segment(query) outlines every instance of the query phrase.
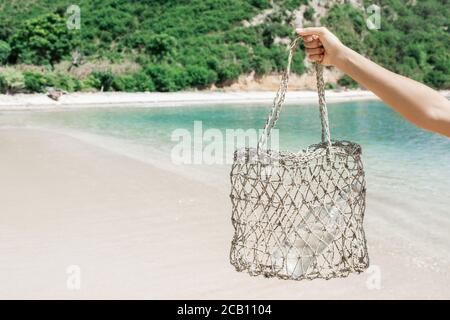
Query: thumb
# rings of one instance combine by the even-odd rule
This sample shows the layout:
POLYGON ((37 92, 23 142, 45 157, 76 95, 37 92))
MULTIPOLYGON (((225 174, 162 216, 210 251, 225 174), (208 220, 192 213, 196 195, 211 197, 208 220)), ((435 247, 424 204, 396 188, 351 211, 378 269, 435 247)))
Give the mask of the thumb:
POLYGON ((296 31, 300 36, 317 35, 324 35, 325 33, 325 28, 321 27, 309 27, 307 28, 297 28, 296 31))

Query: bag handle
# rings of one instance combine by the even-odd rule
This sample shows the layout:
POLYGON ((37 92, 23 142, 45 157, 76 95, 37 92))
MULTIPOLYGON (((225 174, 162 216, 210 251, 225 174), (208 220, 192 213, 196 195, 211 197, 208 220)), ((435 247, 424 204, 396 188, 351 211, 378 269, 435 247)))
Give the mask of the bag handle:
MULTIPOLYGON (((289 51, 287 67, 282 76, 281 82, 275 98, 273 102, 273 106, 269 113, 264 126, 263 133, 258 141, 257 152, 259 155, 260 150, 264 147, 269 137, 271 132, 279 118, 281 110, 285 100, 285 96, 287 91, 291 66, 293 55, 300 37, 299 37, 292 41, 289 47, 289 51)), ((323 65, 314 62, 317 82, 317 89, 319 101, 320 116, 322 131, 322 143, 325 143, 327 148, 327 152, 329 152, 331 145, 331 143, 328 116, 325 98, 325 86, 323 76, 323 65)))

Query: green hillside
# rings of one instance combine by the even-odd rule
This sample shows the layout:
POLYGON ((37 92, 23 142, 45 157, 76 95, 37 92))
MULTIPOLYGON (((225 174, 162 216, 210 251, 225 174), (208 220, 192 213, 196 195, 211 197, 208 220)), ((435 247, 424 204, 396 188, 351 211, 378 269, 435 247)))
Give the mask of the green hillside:
MULTIPOLYGON (((67 17, 66 9, 74 1, 64 0, 0 0, 0 92, 43 92, 48 85, 71 91, 91 89, 125 91, 174 91, 192 88, 205 88, 213 84, 220 87, 232 83, 239 75, 253 71, 258 75, 281 71, 286 61, 286 45, 276 40, 293 38, 293 10, 307 4, 307 0, 80 0, 76 3, 81 9, 81 29, 69 30, 66 25, 67 17), (267 9, 272 9, 260 24, 252 25, 245 22, 267 9), (91 66, 82 74, 75 72, 84 65, 91 66)), ((336 32, 343 42, 389 68, 423 82, 435 88, 450 88, 450 37, 448 26, 450 11, 449 0, 410 1, 387 0, 378 2, 382 8, 382 29, 375 31, 368 30, 365 24, 366 14, 362 9, 347 5, 329 5, 321 23, 336 32)), ((298 50, 294 58, 293 72, 300 74, 305 72, 303 51, 298 50)), ((315 13, 311 7, 304 12, 304 24, 311 24, 315 13)), ((353 84, 345 78, 339 83, 349 85, 353 84)), ((367 7, 373 1, 364 1, 367 7)))

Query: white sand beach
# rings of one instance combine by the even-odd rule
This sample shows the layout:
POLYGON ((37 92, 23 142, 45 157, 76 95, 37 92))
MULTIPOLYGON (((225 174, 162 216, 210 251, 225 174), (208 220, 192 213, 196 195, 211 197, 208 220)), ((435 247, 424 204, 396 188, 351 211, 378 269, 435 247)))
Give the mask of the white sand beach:
POLYGON ((402 227, 408 204, 391 202, 368 193, 365 227, 368 239, 372 273, 353 275, 346 279, 320 280, 295 282, 253 277, 235 271, 228 261, 229 246, 233 231, 230 220, 229 181, 226 167, 221 180, 213 187, 172 170, 167 170, 114 152, 61 133, 32 129, 9 129, 0 129, 0 201, 1 205, 0 244, 0 299, 45 298, 132 298, 155 299, 168 298, 207 299, 215 298, 232 299, 288 299, 329 298, 333 299, 428 298, 449 299, 450 291, 448 221, 432 221, 421 226, 421 221, 414 221, 415 228, 402 227), (67 268, 72 265, 79 266, 81 271, 81 289, 72 291, 67 288, 67 268), (372 277, 379 272, 381 288, 373 287, 372 277), (416 254, 423 249, 427 254, 416 254), (443 259, 434 259, 435 254, 443 259))
MULTIPOLYGON (((52 100, 45 94, 30 94, 0 95, 0 110, 21 110, 42 108, 46 109, 51 108, 121 107, 127 106, 158 107, 181 106, 190 105, 221 104, 240 103, 238 104, 255 103, 270 103, 275 96, 275 92, 271 91, 226 91, 222 92, 214 91, 193 91, 191 92, 174 92, 166 93, 158 92, 136 93, 114 92, 80 93, 71 93, 64 95, 57 101, 52 100)), ((371 100, 378 99, 374 94, 368 91, 360 90, 341 91, 339 92, 331 90, 327 92, 327 102, 333 102, 350 101, 371 100)), ((286 103, 309 103, 317 101, 317 93, 314 91, 293 91, 286 94, 286 103)))

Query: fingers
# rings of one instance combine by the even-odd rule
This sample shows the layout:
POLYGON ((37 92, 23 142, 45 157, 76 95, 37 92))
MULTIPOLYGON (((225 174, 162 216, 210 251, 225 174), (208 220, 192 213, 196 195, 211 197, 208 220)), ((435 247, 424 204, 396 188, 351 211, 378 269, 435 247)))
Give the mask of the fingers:
POLYGON ((314 55, 308 55, 308 59, 312 61, 315 61, 321 63, 324 57, 324 55, 322 54, 316 54, 314 55))
POLYGON ((306 53, 309 55, 315 55, 322 54, 326 51, 325 50, 323 47, 320 47, 316 48, 310 48, 312 49, 306 48, 306 53))
POLYGON ((305 43, 309 43, 315 41, 319 39, 319 36, 315 35, 309 35, 305 36, 302 36, 305 43))
POLYGON ((314 36, 308 36, 304 37, 304 43, 306 52, 308 56, 324 54, 325 50, 322 44, 316 35, 312 35, 314 36))
POLYGON ((308 42, 304 40, 304 44, 305 48, 315 48, 322 47, 322 45, 321 41, 317 39, 318 40, 313 40, 308 42))
POLYGON ((322 27, 311 27, 307 28, 297 28, 296 30, 297 34, 301 35, 302 36, 318 35, 320 36, 325 34, 326 32, 326 28, 322 27))
POLYGON ((327 29, 323 27, 313 27, 309 28, 301 28, 295 29, 298 35, 302 36, 304 43, 305 49, 309 60, 321 63, 324 58, 325 50, 321 41, 320 37, 326 34, 327 29))

